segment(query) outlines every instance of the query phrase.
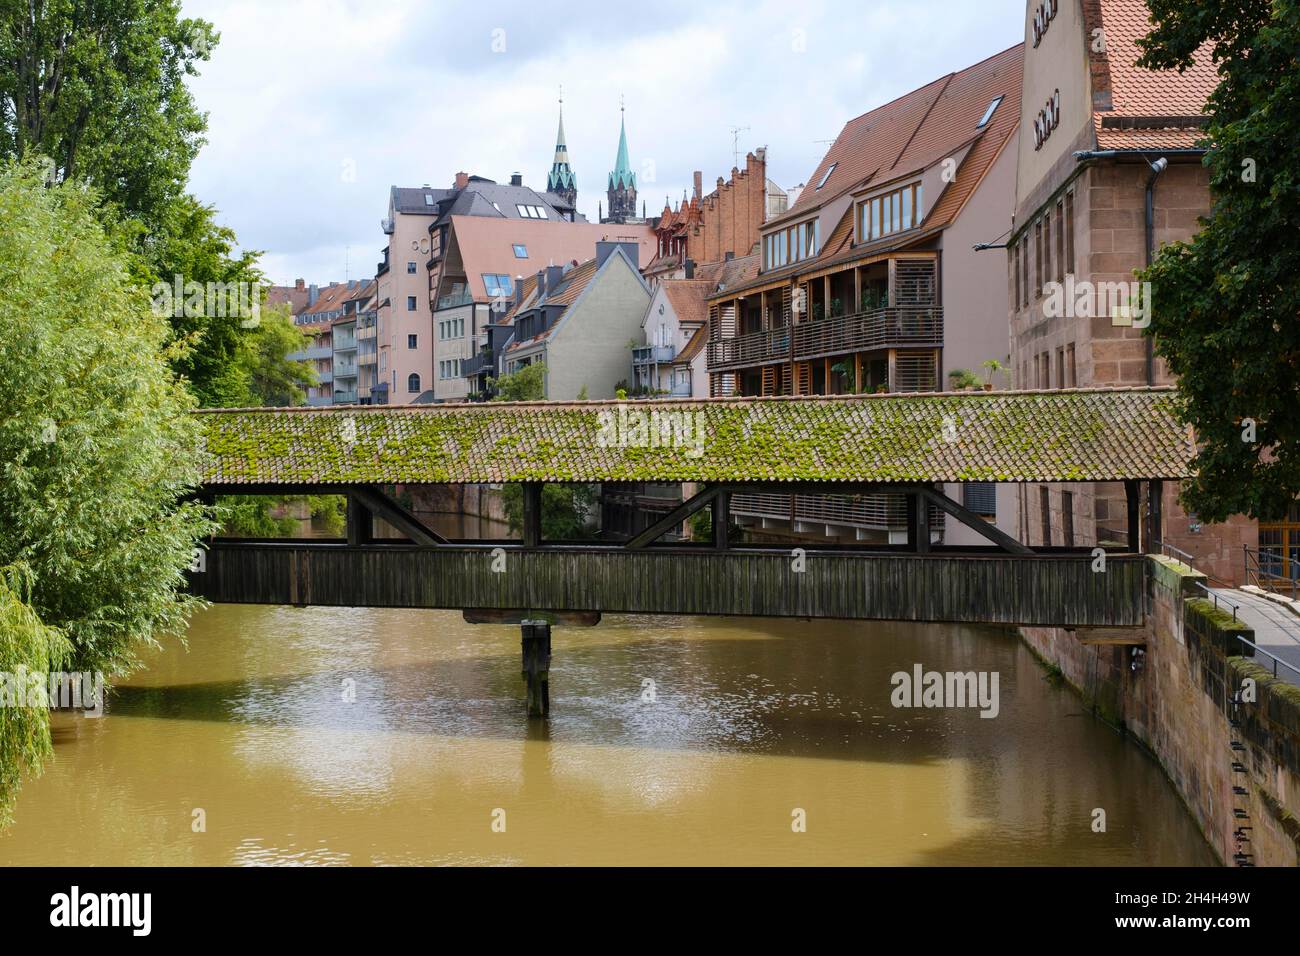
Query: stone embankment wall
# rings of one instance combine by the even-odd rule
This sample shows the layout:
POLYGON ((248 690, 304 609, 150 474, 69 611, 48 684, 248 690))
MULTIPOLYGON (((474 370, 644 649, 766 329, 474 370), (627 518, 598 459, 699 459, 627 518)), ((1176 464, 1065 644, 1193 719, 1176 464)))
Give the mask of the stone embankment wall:
POLYGON ((1212 605, 1196 585, 1204 576, 1172 560, 1150 556, 1147 625, 1138 636, 1145 644, 1082 643, 1079 632, 1039 628, 1022 628, 1023 639, 1041 658, 1056 666, 1099 716, 1133 736, 1158 759, 1219 858, 1226 864, 1300 866, 1300 688, 1274 678, 1267 657, 1256 662, 1237 636, 1253 637, 1252 631, 1212 605))

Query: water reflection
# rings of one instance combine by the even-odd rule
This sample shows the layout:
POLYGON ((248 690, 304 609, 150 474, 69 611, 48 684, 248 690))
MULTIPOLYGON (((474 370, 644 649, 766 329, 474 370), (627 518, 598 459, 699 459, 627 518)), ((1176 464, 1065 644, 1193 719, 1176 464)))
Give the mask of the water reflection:
POLYGON ((0 862, 43 862, 62 840, 96 863, 952 863, 1194 864, 1213 860, 1157 767, 1134 747, 1083 713, 1075 696, 1049 685, 1027 651, 1011 635, 972 628, 838 622, 620 617, 592 629, 556 629, 549 725, 524 720, 517 627, 469 625, 450 612, 226 607, 203 612, 191 626, 188 651, 171 646, 111 695, 105 720, 59 720, 56 762, 19 799, 17 824, 0 839, 0 862), (889 705, 890 675, 919 662, 931 670, 997 670, 1002 712, 991 721, 972 710, 898 710, 889 705), (1091 833, 1091 810, 1107 809, 1109 832, 1091 833), (791 810, 807 811, 808 833, 791 833, 791 810), (491 812, 507 811, 507 833, 491 833, 491 812), (192 833, 193 809, 206 811, 207 833, 192 833))

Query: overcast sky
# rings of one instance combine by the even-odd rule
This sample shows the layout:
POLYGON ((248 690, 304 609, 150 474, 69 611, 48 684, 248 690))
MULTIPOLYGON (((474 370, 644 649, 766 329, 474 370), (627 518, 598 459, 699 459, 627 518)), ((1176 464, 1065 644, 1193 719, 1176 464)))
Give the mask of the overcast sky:
POLYGON ((372 277, 384 239, 380 229, 391 185, 447 187, 460 170, 503 182, 518 170, 526 183, 542 190, 552 159, 561 84, 570 161, 577 174, 580 210, 594 221, 617 149, 620 95, 625 99, 630 159, 650 215, 661 212, 666 196, 676 203, 700 168, 707 190, 733 167, 733 126, 740 126, 740 151, 768 147, 769 177, 785 188, 805 181, 845 121, 923 84, 1021 42, 1025 0, 809 0, 770 2, 751 0, 567 0, 561 3, 428 0, 184 0, 184 12, 213 22, 222 39, 192 86, 200 108, 209 112, 208 141, 192 170, 191 191, 214 206, 245 247, 264 251, 263 268, 276 283, 372 277))

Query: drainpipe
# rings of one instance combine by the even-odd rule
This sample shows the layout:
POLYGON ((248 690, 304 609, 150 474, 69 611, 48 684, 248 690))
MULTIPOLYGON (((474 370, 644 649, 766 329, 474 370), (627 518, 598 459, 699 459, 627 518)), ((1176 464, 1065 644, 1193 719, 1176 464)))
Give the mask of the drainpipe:
MULTIPOLYGON (((1157 178, 1164 172, 1168 165, 1168 160, 1163 156, 1149 163, 1151 171, 1146 182, 1145 193, 1145 228, 1146 248, 1145 263, 1148 268, 1151 266, 1155 252, 1154 219, 1154 189, 1157 178)), ((1154 385, 1154 363, 1153 340, 1150 335, 1144 336, 1146 348, 1146 376, 1148 385, 1154 385)))

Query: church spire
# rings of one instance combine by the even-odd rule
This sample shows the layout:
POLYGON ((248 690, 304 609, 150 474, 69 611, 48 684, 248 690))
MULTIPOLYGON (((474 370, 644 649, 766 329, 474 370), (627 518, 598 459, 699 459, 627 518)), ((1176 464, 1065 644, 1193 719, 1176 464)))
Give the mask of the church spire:
POLYGON ((576 209, 576 176, 570 164, 563 124, 563 100, 561 87, 559 102, 559 122, 553 164, 547 178, 547 190, 563 199, 576 209))
POLYGON ((636 179, 630 165, 625 126, 624 108, 620 97, 620 135, 615 167, 609 174, 607 192, 609 204, 608 221, 619 223, 636 220, 636 179))

